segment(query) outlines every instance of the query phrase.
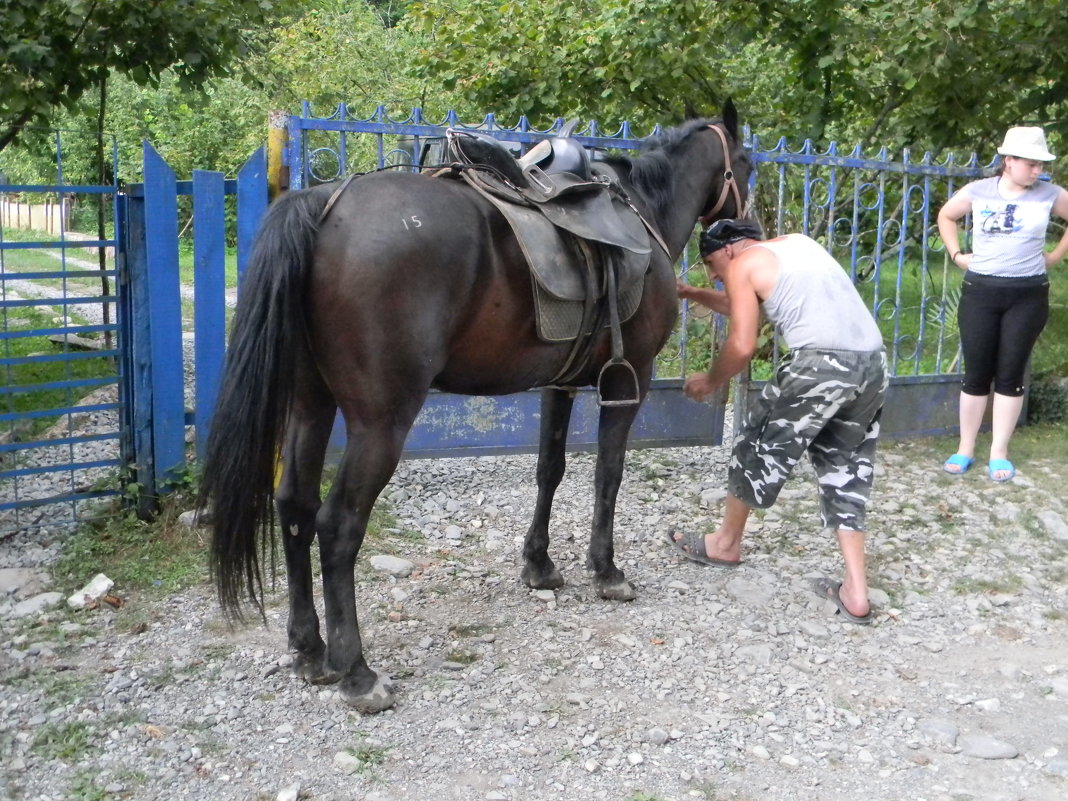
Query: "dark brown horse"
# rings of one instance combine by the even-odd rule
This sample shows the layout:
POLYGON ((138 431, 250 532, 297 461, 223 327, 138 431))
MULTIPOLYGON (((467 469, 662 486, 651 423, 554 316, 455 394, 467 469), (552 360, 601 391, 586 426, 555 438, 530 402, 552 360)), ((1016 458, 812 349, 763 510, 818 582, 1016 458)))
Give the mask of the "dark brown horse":
MULTIPOLYGON (((569 344, 543 342, 536 334, 530 273, 515 237, 499 210, 461 181, 383 171, 353 181, 320 219, 337 186, 329 185, 288 193, 272 205, 258 235, 239 301, 202 477, 201 506, 213 511, 212 570, 224 611, 239 616, 244 597, 262 603, 261 555, 272 547, 274 501, 284 544, 289 594, 288 645, 296 652, 295 673, 314 683, 340 682, 341 696, 361 712, 379 711, 393 705, 393 692, 365 662, 355 606, 354 566, 374 502, 395 471, 407 436, 431 388, 469 395, 502 395, 548 385, 569 357, 569 344), (320 484, 329 436, 338 407, 345 421, 347 442, 332 489, 322 502, 320 484), (310 547, 319 536, 326 630, 324 642, 314 604, 310 547), (276 454, 283 453, 283 472, 275 488, 276 454)), ((640 399, 648 391, 655 357, 671 333, 677 316, 674 264, 699 220, 742 215, 750 164, 739 138, 736 111, 728 101, 721 121, 695 120, 668 131, 640 157, 607 159, 635 206, 658 233, 669 253, 655 245, 639 308, 621 327, 624 354, 636 371, 640 399)), ((599 596, 628 601, 635 593, 614 561, 613 520, 629 431, 639 405, 603 405, 600 412, 593 520, 587 561, 599 596)), ((525 540, 522 579, 531 588, 559 588, 564 580, 548 554, 550 509, 565 468, 565 448, 573 396, 567 389, 554 387, 543 391, 536 510, 525 540)), ((594 385, 611 352, 611 332, 603 328, 573 386, 594 385)), ((608 371, 600 387, 606 399, 634 394, 634 376, 608 371)))

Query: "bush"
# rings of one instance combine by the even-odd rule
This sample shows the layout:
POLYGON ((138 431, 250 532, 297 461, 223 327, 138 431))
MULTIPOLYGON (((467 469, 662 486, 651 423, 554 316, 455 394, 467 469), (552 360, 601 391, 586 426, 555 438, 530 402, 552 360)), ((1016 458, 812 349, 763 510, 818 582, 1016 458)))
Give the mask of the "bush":
POLYGON ((1058 423, 1068 419, 1068 379, 1052 371, 1036 375, 1032 381, 1029 392, 1027 410, 1027 424, 1058 423))

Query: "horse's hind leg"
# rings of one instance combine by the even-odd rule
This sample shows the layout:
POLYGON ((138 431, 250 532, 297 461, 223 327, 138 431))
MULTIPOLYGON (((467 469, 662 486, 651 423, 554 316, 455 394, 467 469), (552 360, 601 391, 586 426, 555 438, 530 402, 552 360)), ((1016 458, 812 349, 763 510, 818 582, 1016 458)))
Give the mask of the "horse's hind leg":
POLYGON ((365 662, 359 629, 355 601, 354 568, 374 502, 391 477, 399 460, 407 432, 421 404, 421 397, 407 416, 402 408, 381 412, 379 418, 390 422, 349 432, 349 438, 334 486, 318 515, 318 526, 327 631, 326 669, 341 677, 339 691, 346 702, 365 713, 379 712, 393 705, 393 692, 365 662))
POLYGON ((298 390, 290 416, 283 456, 283 471, 275 496, 286 562, 289 597, 288 645, 296 654, 292 673, 312 682, 319 683, 331 680, 324 672, 325 644, 320 634, 319 621, 314 602, 313 579, 310 551, 316 532, 315 518, 320 506, 320 488, 325 454, 336 410, 335 402, 317 375, 303 368, 297 378, 298 390))
POLYGON ((632 600, 637 596, 634 588, 614 562, 614 521, 616 501, 623 474, 627 441, 630 429, 639 409, 638 404, 612 407, 603 406, 600 413, 598 439, 598 453, 595 477, 595 499, 592 531, 588 554, 587 567, 593 571, 595 589, 600 597, 609 600, 632 600))
POLYGON ((537 466, 537 483, 538 491, 535 512, 524 542, 523 554, 525 562, 521 577, 526 585, 535 589, 556 589, 564 584, 564 579, 548 554, 549 534, 548 529, 554 495, 565 473, 566 461, 565 449, 569 423, 574 401, 573 395, 565 390, 547 389, 542 392, 539 456, 537 466))

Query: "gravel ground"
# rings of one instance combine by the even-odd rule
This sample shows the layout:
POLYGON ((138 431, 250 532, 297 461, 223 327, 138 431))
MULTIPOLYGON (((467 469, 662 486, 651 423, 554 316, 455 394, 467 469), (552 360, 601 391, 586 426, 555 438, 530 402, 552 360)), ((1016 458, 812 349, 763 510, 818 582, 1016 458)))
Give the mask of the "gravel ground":
POLYGON ((346 708, 330 687, 309 687, 288 674, 283 593, 269 595, 268 626, 227 629, 207 586, 158 600, 113 588, 127 603, 76 611, 48 592, 47 568, 61 544, 46 532, 0 544, 0 757, 0 797, 15 799, 311 799, 333 801, 616 799, 628 801, 683 799, 1059 800, 1068 797, 1068 647, 1064 460, 1021 463, 1016 481, 994 485, 979 468, 958 479, 939 472, 940 453, 922 441, 887 443, 881 457, 870 535, 871 574, 877 619, 870 628, 843 623, 808 587, 812 578, 841 570, 834 537, 819 530, 812 474, 806 468, 788 484, 777 507, 752 519, 742 567, 707 568, 678 558, 661 539, 668 528, 714 526, 724 492, 726 449, 702 447, 631 452, 616 520, 617 560, 640 592, 637 601, 619 605, 596 599, 583 566, 592 502, 593 457, 574 455, 554 509, 553 555, 568 581, 558 592, 532 592, 519 583, 520 544, 535 501, 533 456, 404 462, 384 496, 396 523, 365 545, 359 568, 358 603, 369 662, 392 679, 398 700, 393 710, 366 718, 346 708), (372 569, 369 557, 384 553, 412 562, 410 576, 372 569))

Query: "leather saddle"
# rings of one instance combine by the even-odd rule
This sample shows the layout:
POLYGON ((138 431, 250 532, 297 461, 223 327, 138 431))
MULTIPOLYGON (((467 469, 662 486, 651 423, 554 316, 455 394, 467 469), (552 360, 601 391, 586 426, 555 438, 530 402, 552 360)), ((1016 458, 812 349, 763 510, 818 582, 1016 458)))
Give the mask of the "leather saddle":
POLYGON ((535 321, 540 339, 551 342, 573 342, 568 358, 549 384, 566 386, 582 372, 601 328, 612 328, 612 356, 603 366, 597 383, 601 405, 628 405, 640 402, 635 370, 623 356, 620 327, 638 308, 651 258, 651 237, 663 248, 659 235, 636 211, 610 167, 593 164, 586 150, 570 136, 578 120, 568 123, 555 138, 543 140, 518 159, 494 137, 450 128, 446 133, 446 152, 452 163, 448 174, 458 175, 498 209, 511 226, 531 270, 536 312, 535 321), (623 370, 633 381, 633 395, 623 399, 607 400, 599 393, 607 371, 623 370))
MULTIPOLYGON (((652 249, 648 227, 630 203, 612 173, 592 164, 587 151, 568 135, 540 141, 528 154, 516 159, 502 143, 487 135, 451 129, 446 134, 448 156, 461 167, 460 175, 500 210, 512 227, 536 279, 547 292, 562 300, 580 301, 586 298, 585 280, 565 236, 569 234, 588 243, 618 249, 618 289, 623 292, 645 276, 652 249)), ((574 123, 563 129, 569 133, 574 123)))

